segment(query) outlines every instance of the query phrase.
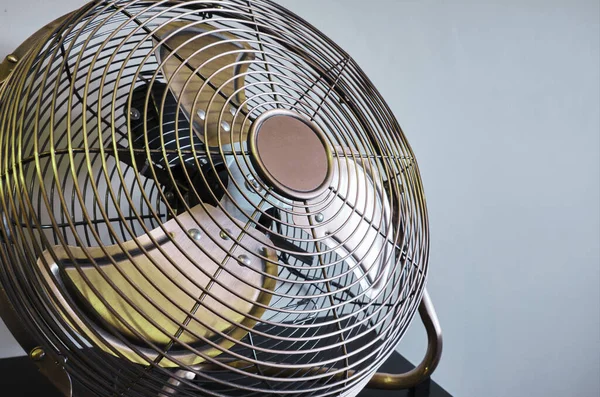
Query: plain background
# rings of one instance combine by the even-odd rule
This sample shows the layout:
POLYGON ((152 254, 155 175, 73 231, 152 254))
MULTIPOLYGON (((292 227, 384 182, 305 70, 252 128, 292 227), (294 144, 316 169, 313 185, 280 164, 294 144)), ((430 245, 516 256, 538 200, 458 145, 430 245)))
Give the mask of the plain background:
MULTIPOLYGON (((429 288, 444 330, 445 346, 443 358, 434 378, 457 397, 553 396, 596 397, 600 394, 600 161, 600 7, 598 1, 541 0, 503 1, 283 0, 277 1, 311 22, 346 49, 361 65, 393 109, 417 155, 427 193, 432 235, 429 288)), ((80 0, 0 0, 0 57, 4 57, 38 27, 84 3, 80 0)), ((415 363, 422 357, 426 345, 422 328, 416 320, 398 350, 415 363)), ((23 353, 0 322, 0 358, 23 353)))

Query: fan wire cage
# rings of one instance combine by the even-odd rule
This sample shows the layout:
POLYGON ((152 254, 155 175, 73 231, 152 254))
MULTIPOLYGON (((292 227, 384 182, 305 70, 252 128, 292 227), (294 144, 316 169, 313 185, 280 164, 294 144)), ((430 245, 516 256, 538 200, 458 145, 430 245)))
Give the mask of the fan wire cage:
POLYGON ((425 197, 415 156, 390 109, 353 58, 302 18, 267 0, 132 1, 93 1, 49 25, 25 45, 27 51, 1 65, 11 73, 0 87, 0 277, 5 321, 16 314, 29 351, 51 357, 82 392, 102 396, 355 396, 370 380, 375 387, 399 387, 429 375, 437 363, 441 342, 434 313, 425 291, 429 242, 425 197), (428 359, 410 379, 375 373, 396 348, 419 307, 431 338, 428 359), (309 136, 318 150, 294 143, 299 135, 269 142, 269 122, 309 136), (287 178, 299 169, 325 177, 308 192, 297 179, 287 178), (275 168, 269 164, 278 157, 286 156, 275 168), (314 158, 321 151, 327 162, 314 158))

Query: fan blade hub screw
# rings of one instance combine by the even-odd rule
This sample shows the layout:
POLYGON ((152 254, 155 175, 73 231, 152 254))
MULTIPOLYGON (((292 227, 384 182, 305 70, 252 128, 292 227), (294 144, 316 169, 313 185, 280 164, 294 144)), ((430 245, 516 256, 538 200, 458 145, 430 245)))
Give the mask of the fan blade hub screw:
POLYGON ((141 114, 138 109, 132 108, 131 107, 130 114, 130 118, 135 121, 139 120, 141 118, 141 114))
POLYGON ((238 259, 241 265, 248 266, 252 265, 251 264, 251 261, 249 257, 247 255, 243 254, 239 256, 238 259))
POLYGON ((221 239, 226 240, 230 240, 229 234, 231 234, 231 230, 227 229, 223 230, 221 230, 219 236, 220 234, 221 239))
POLYGON ((198 241, 201 239, 202 235, 199 229, 190 229, 188 232, 188 233, 193 240, 198 241))

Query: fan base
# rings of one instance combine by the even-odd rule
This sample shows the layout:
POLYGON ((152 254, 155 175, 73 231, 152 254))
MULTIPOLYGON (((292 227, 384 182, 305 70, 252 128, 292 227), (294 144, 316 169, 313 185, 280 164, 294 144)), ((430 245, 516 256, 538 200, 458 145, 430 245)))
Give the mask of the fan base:
MULTIPOLYGON (((0 371, 3 375, 0 379, 0 390, 9 391, 18 391, 18 395, 24 397, 36 397, 40 396, 51 397, 64 397, 54 387, 38 370, 35 364, 27 357, 14 357, 16 358, 0 359, 0 371)), ((434 381, 427 381, 415 388, 396 391, 387 391, 368 389, 363 390, 358 397, 453 397, 434 381)), ((387 371, 398 371, 407 372, 414 368, 411 363, 398 353, 394 353, 387 362, 383 365, 382 370, 387 371)), ((90 395, 76 388, 73 397, 87 397, 90 395)))

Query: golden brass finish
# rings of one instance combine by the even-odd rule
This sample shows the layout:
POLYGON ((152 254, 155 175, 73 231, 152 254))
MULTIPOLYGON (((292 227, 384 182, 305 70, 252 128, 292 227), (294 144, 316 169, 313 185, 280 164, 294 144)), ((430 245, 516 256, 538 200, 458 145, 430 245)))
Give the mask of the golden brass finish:
POLYGON ((404 374, 398 374, 376 373, 367 386, 371 388, 392 390, 413 388, 429 378, 439 363, 441 357, 443 346, 443 341, 441 329, 438 318, 428 293, 426 289, 419 307, 419 313, 426 330, 428 338, 428 345, 426 354, 423 360, 416 368, 409 372, 404 374))
POLYGON ((66 397, 72 397, 73 387, 70 376, 64 368, 64 361, 60 358, 50 355, 44 355, 41 359, 36 361, 39 370, 56 388, 59 391, 66 397))
POLYGON ((207 24, 192 24, 188 22, 173 22, 156 31, 155 36, 161 38, 173 52, 155 42, 158 47, 156 55, 165 77, 169 82, 169 87, 173 94, 177 98, 199 137, 209 146, 214 147, 245 141, 250 125, 241 114, 233 115, 241 108, 247 113, 245 90, 245 74, 249 67, 249 62, 254 59, 251 46, 230 33, 216 31, 213 27, 207 24), (211 85, 219 90, 223 95, 218 95, 211 85), (187 65, 183 64, 178 57, 186 60, 187 65))
MULTIPOLYGON (((423 363, 407 374, 374 373, 393 348, 388 338, 399 338, 411 320, 424 290, 428 270, 429 234, 425 199, 415 156, 389 108, 351 57, 303 20, 261 2, 170 2, 152 1, 94 1, 46 26, 0 63, 0 314, 37 365, 65 394, 70 396, 70 374, 100 395, 149 395, 168 394, 242 393, 249 384, 254 395, 286 393, 355 396, 373 374, 369 387, 392 389, 410 387, 432 374, 442 349, 439 328, 426 291, 419 310, 429 335, 429 347, 423 363), (324 193, 341 204, 335 212, 315 200, 279 200, 276 189, 259 182, 261 175, 249 149, 249 126, 271 109, 290 109, 323 127, 331 152, 329 163, 354 165, 341 168, 361 195, 348 193, 340 183, 330 183, 324 193), (333 224, 346 231, 351 222, 364 226, 345 238, 316 233, 333 224), (388 200, 394 216, 379 207, 366 212, 366 200, 388 200), (383 258, 390 249, 389 272, 373 271, 376 256, 383 258), (195 133, 209 148, 176 137, 195 133), (218 210, 208 206, 207 198, 194 193, 213 194, 218 210), (375 184, 368 191, 359 186, 370 177, 375 184), (306 215, 307 225, 295 223, 296 214, 306 215), (362 241, 343 251, 335 251, 354 242, 353 235, 362 241), (140 112, 142 101, 157 112, 140 112), (199 371, 215 368, 223 378, 199 371), (155 142, 162 137, 165 145, 137 144, 155 142), (222 159, 210 152, 218 145, 222 159), (369 256, 359 249, 371 247, 369 256)), ((302 191, 303 185, 283 184, 302 191)))
MULTIPOLYGON (((413 370, 404 374, 375 373, 368 383, 368 388, 384 390, 400 390, 415 387, 429 378, 439 363, 443 346, 441 328, 433 305, 426 290, 419 307, 419 314, 428 334, 428 346, 426 355, 423 361, 413 370)), ((335 368, 319 367, 300 369, 283 369, 264 366, 257 367, 246 361, 239 360, 222 364, 230 367, 248 371, 258 371, 265 375, 282 377, 289 376, 296 377, 299 373, 312 376, 337 372, 335 378, 339 380, 344 379, 346 373, 335 368)), ((202 364, 197 367, 198 370, 219 370, 220 366, 213 364, 202 364)), ((348 377, 356 376, 356 371, 351 370, 347 372, 348 377)))
POLYGON ((31 351, 29 355, 31 359, 35 361, 39 361, 43 359, 45 356, 46 355, 44 351, 41 347, 36 347, 31 351))
MULTIPOLYGON (((20 60, 23 59, 28 52, 45 39, 62 24, 74 15, 78 13, 81 10, 77 10, 60 17, 43 27, 28 38, 16 49, 9 55, 5 59, 0 65, 0 86, 3 84, 20 60)), ((89 4, 85 4, 81 9, 89 7, 89 4)))
MULTIPOLYGON (((233 223, 220 209, 204 209, 202 205, 198 205, 148 234, 122 244, 103 248, 53 247, 38 260, 38 265, 43 271, 48 263, 53 274, 43 272, 63 310, 73 314, 76 323, 86 331, 86 336, 109 352, 111 345, 133 362, 143 364, 156 359, 156 351, 150 351, 143 358, 114 338, 106 337, 107 341, 100 339, 76 316, 64 297, 59 286, 60 282, 74 285, 87 304, 119 333, 142 344, 146 341, 159 345, 168 345, 174 341, 194 345, 205 339, 214 341, 215 346, 206 344, 199 350, 211 358, 230 348, 249 332, 238 325, 252 328, 264 312, 270 301, 275 282, 270 276, 277 275, 277 259, 274 251, 261 248, 267 241, 263 234, 249 231, 242 233, 242 227, 233 223), (225 225, 236 235, 242 235, 238 243, 234 240, 214 242, 207 237, 196 242, 187 231, 198 226, 200 222, 208 235, 219 236, 219 225, 225 225), (242 264, 236 258, 244 254, 249 260, 242 264), (230 339, 221 337, 219 333, 229 334, 230 339), (140 252, 141 247, 149 247, 145 253, 140 252), (180 327, 187 322, 187 331, 180 327), (210 297, 203 291, 210 291, 210 297)), ((203 362, 203 358, 187 352, 179 358, 184 364, 193 365, 203 362)), ((181 365, 166 359, 159 363, 165 367, 175 367, 181 365)))
POLYGON ((72 397, 72 383, 69 375, 64 368, 64 360, 62 357, 51 354, 46 354, 42 347, 38 346, 31 350, 29 354, 30 359, 34 361, 40 372, 66 397, 72 397))

